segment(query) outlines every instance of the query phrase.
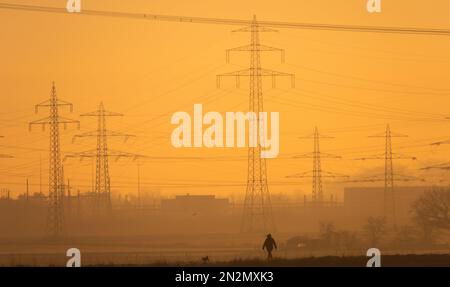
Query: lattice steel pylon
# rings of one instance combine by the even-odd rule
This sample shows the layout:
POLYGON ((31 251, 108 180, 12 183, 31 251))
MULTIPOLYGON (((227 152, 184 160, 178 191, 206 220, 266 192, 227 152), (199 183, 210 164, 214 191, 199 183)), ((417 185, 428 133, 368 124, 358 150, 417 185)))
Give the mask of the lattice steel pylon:
POLYGON ((30 130, 33 125, 42 125, 44 130, 46 125, 50 125, 50 143, 49 166, 49 206, 46 232, 49 237, 60 237, 66 235, 66 230, 64 224, 64 203, 63 199, 64 195, 64 178, 61 160, 60 141, 60 136, 59 125, 63 124, 65 129, 67 124, 77 124, 79 128, 79 121, 74 120, 62 117, 59 114, 59 107, 68 106, 71 112, 74 110, 72 104, 58 99, 55 84, 53 81, 50 99, 39 104, 35 108, 36 114, 39 110, 39 108, 49 108, 50 112, 50 116, 30 123, 30 130))
POLYGON ((95 188, 94 192, 96 197, 96 205, 95 210, 99 212, 106 211, 110 211, 112 206, 111 201, 111 184, 109 170, 109 157, 114 157, 118 158, 125 157, 131 157, 136 158, 140 157, 139 155, 112 150, 108 148, 108 137, 123 137, 127 139, 134 136, 132 135, 111 131, 106 128, 106 117, 112 117, 123 116, 123 114, 104 110, 104 104, 100 102, 98 110, 88 113, 82 114, 83 117, 97 117, 97 130, 77 135, 73 138, 94 137, 96 138, 96 149, 89 151, 68 155, 65 157, 79 157, 80 159, 87 158, 95 158, 96 162, 95 177, 95 188))
POLYGON ((324 177, 336 178, 339 177, 348 177, 345 175, 323 171, 321 162, 322 158, 333 158, 337 159, 341 158, 340 156, 326 153, 322 153, 320 150, 320 139, 332 139, 333 137, 321 135, 317 127, 315 127, 314 132, 312 136, 302 137, 301 138, 313 139, 314 143, 313 152, 300 155, 293 157, 296 158, 311 158, 313 162, 313 166, 312 171, 287 176, 287 178, 297 178, 312 177, 312 202, 317 205, 322 205, 324 202, 322 179, 324 177))
POLYGON ((395 173, 394 172, 393 164, 393 160, 402 159, 407 159, 416 160, 416 157, 406 156, 398 154, 392 152, 392 137, 407 137, 407 135, 398 134, 391 131, 389 124, 388 124, 384 133, 382 134, 371 136, 369 137, 376 138, 385 138, 385 150, 384 154, 370 157, 359 158, 358 160, 377 159, 383 159, 385 163, 384 174, 384 215, 387 225, 395 229, 397 225, 396 214, 395 191, 395 181, 411 181, 413 177, 406 177, 403 179, 397 175, 399 178, 398 179, 394 178, 395 173))
POLYGON ((391 130, 388 124, 386 128, 385 141, 385 179, 384 186, 385 184, 384 193, 384 211, 385 217, 388 223, 391 222, 395 227, 396 225, 395 203, 394 186, 394 174, 393 167, 392 144, 392 137, 391 130))
MULTIPOLYGON (((273 216, 270 195, 268 187, 266 160, 261 157, 261 143, 259 142, 256 147, 249 147, 248 152, 248 173, 247 184, 241 228, 241 232, 247 233, 262 232, 269 232, 275 230, 275 224, 273 216)), ((255 113, 257 122, 261 125, 263 119, 259 117, 259 113, 263 111, 262 77, 268 76, 272 77, 272 85, 275 86, 276 77, 281 76, 290 76, 294 86, 294 75, 261 68, 261 51, 281 51, 283 56, 283 50, 267 46, 260 44, 259 32, 270 32, 277 31, 267 27, 259 26, 255 16, 250 26, 235 30, 235 32, 249 32, 251 36, 251 44, 232 49, 227 50, 227 62, 229 59, 229 53, 234 51, 238 52, 243 51, 250 52, 250 68, 234 72, 223 74, 217 76, 217 84, 220 88, 220 78, 227 76, 235 77, 236 81, 236 86, 240 87, 240 77, 249 77, 249 111, 255 113)))

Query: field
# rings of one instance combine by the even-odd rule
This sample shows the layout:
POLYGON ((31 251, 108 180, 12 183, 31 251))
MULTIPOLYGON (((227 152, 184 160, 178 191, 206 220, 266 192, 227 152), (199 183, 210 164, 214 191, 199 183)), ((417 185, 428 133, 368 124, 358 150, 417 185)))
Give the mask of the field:
MULTIPOLYGON (((265 258, 266 254, 261 248, 260 238, 239 238, 235 236, 225 235, 183 236, 179 235, 168 238, 163 236, 143 237, 112 237, 90 238, 75 238, 59 241, 51 241, 42 239, 28 240, 0 240, 0 266, 65 266, 68 259, 65 252, 70 248, 78 248, 81 253, 82 266, 219 266, 275 266, 284 267, 345 266, 364 267, 369 258, 365 256, 367 248, 351 250, 292 250, 280 243, 279 249, 274 252, 275 259, 269 262, 265 258), (201 259, 207 257, 207 262, 201 259)), ((382 266, 450 266, 450 247, 446 245, 429 249, 381 250, 381 258, 382 266)))
MULTIPOLYGON (((327 256, 325 257, 313 257, 293 259, 284 259, 276 258, 271 261, 258 259, 240 260, 234 260, 226 262, 201 263, 197 262, 187 262, 169 263, 159 262, 154 264, 144 265, 123 265, 130 267, 134 266, 137 267, 365 267, 368 257, 354 256, 343 257, 335 256, 327 256)), ((450 267, 450 255, 424 254, 426 255, 390 255, 382 256, 382 267, 450 267)), ((107 266, 121 266, 119 265, 104 265, 107 266)))

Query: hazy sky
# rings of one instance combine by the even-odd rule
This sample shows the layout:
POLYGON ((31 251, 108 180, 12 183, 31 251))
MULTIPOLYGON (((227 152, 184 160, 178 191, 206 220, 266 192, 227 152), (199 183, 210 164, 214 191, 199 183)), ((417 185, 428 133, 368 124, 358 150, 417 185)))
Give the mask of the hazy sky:
MULTIPOLYGON (((84 151, 95 148, 95 139, 85 139, 72 143, 72 135, 96 129, 95 119, 79 118, 79 114, 95 110, 102 100, 107 110, 125 113, 125 117, 108 119, 109 129, 135 134, 138 138, 127 141, 111 140, 110 148, 159 157, 142 162, 141 175, 144 191, 158 190, 164 195, 183 193, 211 193, 241 197, 245 189, 247 166, 246 149, 174 149, 169 138, 174 126, 170 125, 170 118, 175 111, 192 112, 194 103, 202 103, 205 111, 245 111, 248 107, 248 93, 245 87, 235 89, 233 80, 223 81, 221 90, 216 88, 216 74, 242 69, 249 65, 247 54, 233 55, 230 64, 225 63, 225 50, 249 43, 249 34, 231 32, 232 26, 160 22, 102 17, 0 10, 0 96, 0 136, 0 154, 13 154, 15 159, 1 159, 0 186, 9 188, 16 194, 24 191, 26 177, 30 179, 33 191, 38 191, 40 156, 43 162, 43 182, 47 184, 48 154, 48 129, 44 134, 38 126, 28 132, 28 122, 45 117, 49 114, 44 110, 34 115, 34 105, 47 99, 50 95, 51 81, 55 81, 59 97, 74 104, 74 113, 61 112, 65 116, 81 120, 81 131, 71 128, 62 132, 62 152, 84 151), (173 157, 206 157, 202 160, 177 159, 173 157)), ((395 167, 410 175, 428 176, 418 169, 431 164, 446 162, 449 156, 450 146, 432 147, 430 143, 450 138, 450 122, 445 120, 449 107, 450 36, 384 34, 284 29, 276 33, 261 34, 261 42, 267 45, 286 49, 286 63, 280 63, 278 54, 263 54, 262 63, 263 67, 296 74, 296 89, 291 89, 287 81, 279 81, 276 89, 272 89, 270 81, 264 83, 265 111, 280 111, 281 131, 281 145, 279 158, 267 161, 270 189, 273 193, 282 192, 310 191, 310 179, 294 180, 285 176, 312 169, 311 160, 292 159, 295 155, 312 151, 313 141, 298 138, 312 133, 315 124, 325 134, 337 138, 321 142, 322 151, 342 155, 342 160, 323 160, 323 169, 352 176, 383 173, 383 161, 356 161, 352 159, 385 152, 383 139, 366 137, 384 132, 386 123, 390 123, 392 130, 410 136, 393 140, 394 152, 418 157, 417 161, 395 162, 395 167)), ((370 14, 365 10, 366 0, 335 1, 331 0, 251 1, 222 0, 160 1, 132 0, 124 1, 82 0, 83 9, 89 9, 222 18, 251 19, 255 13, 258 19, 296 22, 437 28, 450 28, 450 3, 445 0, 426 1, 412 0, 382 0, 382 14, 370 14)), ((125 159, 110 162, 113 192, 136 192, 137 163, 125 159)), ((65 164, 65 173, 75 187, 87 192, 91 185, 91 166, 89 161, 67 160, 65 164)), ((10 1, 8 2, 64 7, 66 0, 50 1, 10 1)), ((341 190, 342 186, 325 186, 329 190, 341 190)))

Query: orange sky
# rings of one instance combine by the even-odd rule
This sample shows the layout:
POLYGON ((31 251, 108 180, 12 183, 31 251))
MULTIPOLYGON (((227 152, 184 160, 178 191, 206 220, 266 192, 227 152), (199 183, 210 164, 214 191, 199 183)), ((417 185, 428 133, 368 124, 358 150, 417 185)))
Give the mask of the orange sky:
MULTIPOLYGON (((26 177, 30 179, 33 191, 39 191, 39 157, 43 159, 44 185, 47 181, 48 135, 36 127, 30 134, 27 122, 47 116, 45 112, 34 115, 34 105, 48 98, 52 80, 56 82, 59 97, 74 104, 74 113, 63 115, 77 119, 79 114, 95 110, 100 101, 104 102, 106 109, 124 113, 126 117, 108 120, 110 129, 136 134, 137 138, 124 143, 116 140, 109 143, 112 148, 158 157, 206 157, 204 160, 147 159, 141 168, 144 191, 158 191, 164 195, 183 193, 210 193, 241 198, 245 190, 246 170, 246 149, 174 149, 170 142, 170 118, 174 112, 182 110, 192 113, 193 104, 202 103, 205 111, 246 111, 248 103, 248 91, 243 88, 236 91, 233 81, 224 81, 221 89, 216 88, 216 74, 242 69, 250 63, 246 54, 232 56, 230 65, 225 62, 225 49, 248 44, 248 34, 229 32, 236 27, 216 25, 159 22, 99 17, 0 10, 0 64, 0 136, 0 153, 14 155, 15 159, 1 159, 0 187, 10 188, 14 194, 24 191, 26 177), (214 186, 210 184, 243 184, 235 187, 214 186), (189 187, 168 187, 173 184, 194 185, 189 187)), ((286 63, 280 64, 278 54, 264 54, 262 61, 264 67, 296 74, 296 89, 291 89, 288 82, 280 81, 277 89, 271 89, 270 82, 264 83, 265 110, 280 112, 281 130, 280 157, 268 161, 270 190, 274 193, 285 192, 298 195, 300 190, 310 193, 310 180, 291 180, 285 176, 311 169, 311 160, 293 160, 292 156, 312 151, 312 141, 297 138, 312 133, 315 124, 325 134, 337 137, 321 143, 322 151, 343 155, 342 160, 323 160, 323 169, 353 176, 376 174, 383 172, 383 161, 353 161, 358 157, 383 153, 383 139, 373 139, 366 136, 383 132, 386 123, 390 123, 392 130, 410 136, 394 140, 394 152, 417 156, 419 160, 396 162, 395 166, 404 173, 427 177, 430 182, 437 183, 438 177, 417 170, 433 163, 446 162, 450 155, 450 146, 432 147, 429 143, 450 138, 450 123, 443 120, 447 115, 449 101, 450 40, 448 36, 401 35, 282 29, 279 33, 268 33, 261 36, 262 43, 286 49, 286 63), (285 182, 299 185, 281 185, 285 182)), ((370 14, 365 11, 366 0, 335 1, 331 0, 257 1, 216 0, 168 1, 130 0, 126 1, 82 0, 83 9, 90 9, 223 18, 250 19, 255 13, 259 19, 300 22, 436 28, 450 28, 449 1, 384 0, 382 14, 370 14)), ((110 163, 113 192, 136 192, 136 162, 123 160, 110 163)), ((66 173, 74 187, 86 192, 91 186, 91 167, 89 162, 65 161, 66 173)), ((62 133, 62 151, 67 152, 94 149, 94 141, 86 139, 71 144, 71 137, 79 131, 71 128, 62 133)), ((65 0, 51 1, 13 1, 32 5, 65 6, 65 0)), ((95 120, 82 118, 80 133, 96 128, 95 120)), ((344 186, 325 185, 327 191, 340 191, 344 186)))

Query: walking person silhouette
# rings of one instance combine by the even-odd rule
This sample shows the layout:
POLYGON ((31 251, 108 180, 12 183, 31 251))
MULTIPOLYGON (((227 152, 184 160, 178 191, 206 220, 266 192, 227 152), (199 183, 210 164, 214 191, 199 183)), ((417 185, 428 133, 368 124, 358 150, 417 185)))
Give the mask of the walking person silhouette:
POLYGON ((268 253, 268 258, 266 259, 270 260, 273 258, 272 253, 272 252, 274 248, 277 249, 277 247, 276 243, 271 234, 268 234, 266 238, 262 247, 263 250, 266 249, 268 253))

